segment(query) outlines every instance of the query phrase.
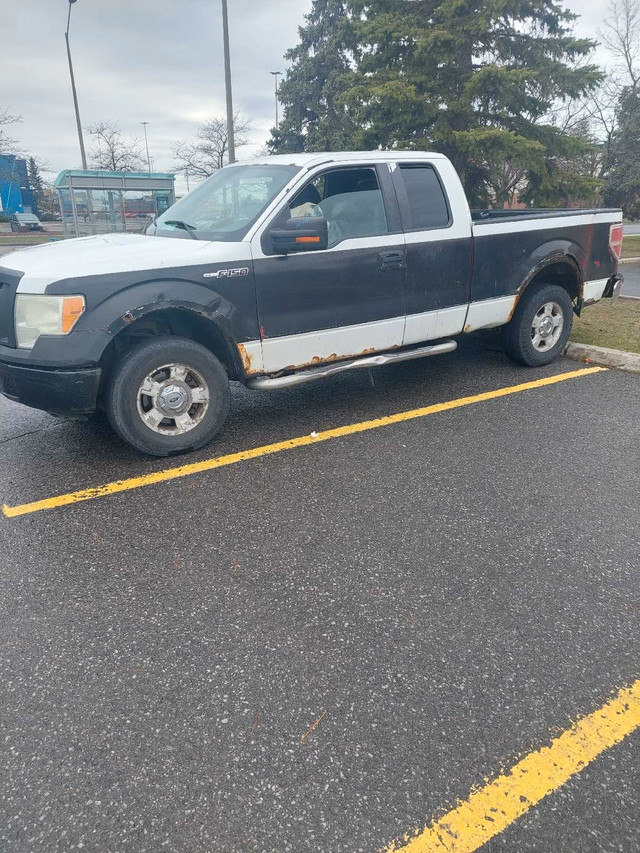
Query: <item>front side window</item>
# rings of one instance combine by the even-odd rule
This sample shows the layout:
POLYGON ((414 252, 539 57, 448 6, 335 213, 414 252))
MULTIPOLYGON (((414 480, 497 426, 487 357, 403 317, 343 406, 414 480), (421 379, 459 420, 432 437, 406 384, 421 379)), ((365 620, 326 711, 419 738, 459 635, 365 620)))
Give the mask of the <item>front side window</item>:
POLYGON ((387 233, 388 229, 382 193, 378 181, 375 168, 346 168, 332 170, 310 181, 292 200, 289 206, 289 213, 292 218, 311 216, 323 216, 328 220, 329 246, 349 238, 381 235, 387 233))
POLYGON ((212 241, 235 242, 242 240, 261 214, 299 170, 296 166, 271 165, 247 165, 224 168, 206 180, 190 193, 167 210, 156 221, 156 236, 178 236, 212 241))
POLYGON ((400 165, 400 172, 407 194, 413 229, 429 229, 446 227, 450 220, 449 211, 445 195, 435 170, 429 166, 400 165))

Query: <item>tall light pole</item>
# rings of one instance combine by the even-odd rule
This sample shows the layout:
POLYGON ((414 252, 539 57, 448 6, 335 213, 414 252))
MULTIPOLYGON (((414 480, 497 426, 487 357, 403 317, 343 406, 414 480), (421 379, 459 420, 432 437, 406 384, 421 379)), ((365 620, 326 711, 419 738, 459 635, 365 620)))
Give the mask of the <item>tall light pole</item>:
POLYGON ((224 49, 225 82, 226 98, 227 122, 228 149, 229 163, 235 163, 235 152, 234 125, 232 94, 230 55, 227 0, 222 0, 223 39, 224 49))
POLYGON ((144 121, 141 122, 144 128, 144 132, 146 151, 147 156, 148 168, 150 174, 152 170, 151 167, 151 163, 149 151, 147 132, 147 126, 150 122, 144 121))
POLYGON ((67 27, 65 34, 66 45, 73 97, 77 127, 81 156, 83 170, 87 171, 87 163, 80 116, 73 68, 69 40, 70 19, 72 4, 78 0, 69 0, 69 7, 67 27))
POLYGON ((275 128, 277 131, 279 125, 278 108, 278 77, 282 75, 282 72, 277 71, 275 72, 269 72, 274 76, 275 88, 275 128))

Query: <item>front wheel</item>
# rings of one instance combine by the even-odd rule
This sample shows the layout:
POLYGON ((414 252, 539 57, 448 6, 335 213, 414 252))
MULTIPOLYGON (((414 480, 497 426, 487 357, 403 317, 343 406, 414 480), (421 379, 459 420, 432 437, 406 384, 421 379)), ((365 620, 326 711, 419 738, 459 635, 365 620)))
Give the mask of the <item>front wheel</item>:
POLYGON ((507 354, 520 363, 530 366, 540 366, 548 364, 560 354, 567 342, 572 328, 573 312, 572 300, 565 289, 557 285, 540 283, 530 286, 519 301, 511 321, 502 330, 503 344, 507 354))
POLYGON ((206 348, 186 338, 162 337, 143 343, 126 353, 115 368, 106 397, 106 413, 113 428, 121 438, 143 453, 156 456, 167 456, 195 450, 207 444, 219 431, 226 420, 230 403, 230 391, 228 377, 220 361, 206 348))

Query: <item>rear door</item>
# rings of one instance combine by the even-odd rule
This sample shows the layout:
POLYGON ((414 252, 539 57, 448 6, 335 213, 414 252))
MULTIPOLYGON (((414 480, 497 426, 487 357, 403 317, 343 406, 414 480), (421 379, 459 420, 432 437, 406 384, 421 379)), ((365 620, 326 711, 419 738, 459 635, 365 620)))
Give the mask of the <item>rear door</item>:
POLYGON ((407 316, 403 344, 407 345, 457 334, 463 330, 468 305, 473 251, 471 220, 466 200, 455 174, 447 175, 447 170, 454 171, 448 161, 433 163, 416 161, 392 164, 393 181, 397 192, 405 235, 407 268, 406 289, 407 316), (456 178, 447 183, 452 189, 450 194, 444 189, 447 177, 456 178))
POLYGON ((269 373, 388 349, 402 344, 405 319, 404 283, 405 269, 405 248, 397 200, 387 164, 364 164, 336 166, 316 172, 268 224, 252 246, 256 281, 258 314, 261 331, 264 370, 269 373), (273 249, 269 235, 270 229, 281 226, 291 216, 325 215, 329 226, 329 247, 325 250, 277 255, 273 249))

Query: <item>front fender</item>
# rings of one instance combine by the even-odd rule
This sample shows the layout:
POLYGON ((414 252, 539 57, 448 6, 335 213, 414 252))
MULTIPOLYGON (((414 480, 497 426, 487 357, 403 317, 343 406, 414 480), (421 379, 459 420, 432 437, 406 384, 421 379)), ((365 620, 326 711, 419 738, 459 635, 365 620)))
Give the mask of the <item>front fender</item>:
MULTIPOLYGON (((111 335, 116 335, 133 320, 152 312, 168 308, 188 310, 215 322, 234 341, 256 340, 259 336, 253 275, 220 284, 214 289, 207 284, 176 278, 155 279, 143 282, 129 283, 119 286, 117 282, 82 280, 70 280, 65 282, 64 291, 84 294, 87 301, 87 310, 76 326, 77 330, 105 331, 111 335)), ((47 292, 55 292, 58 288, 49 287, 47 292)))

